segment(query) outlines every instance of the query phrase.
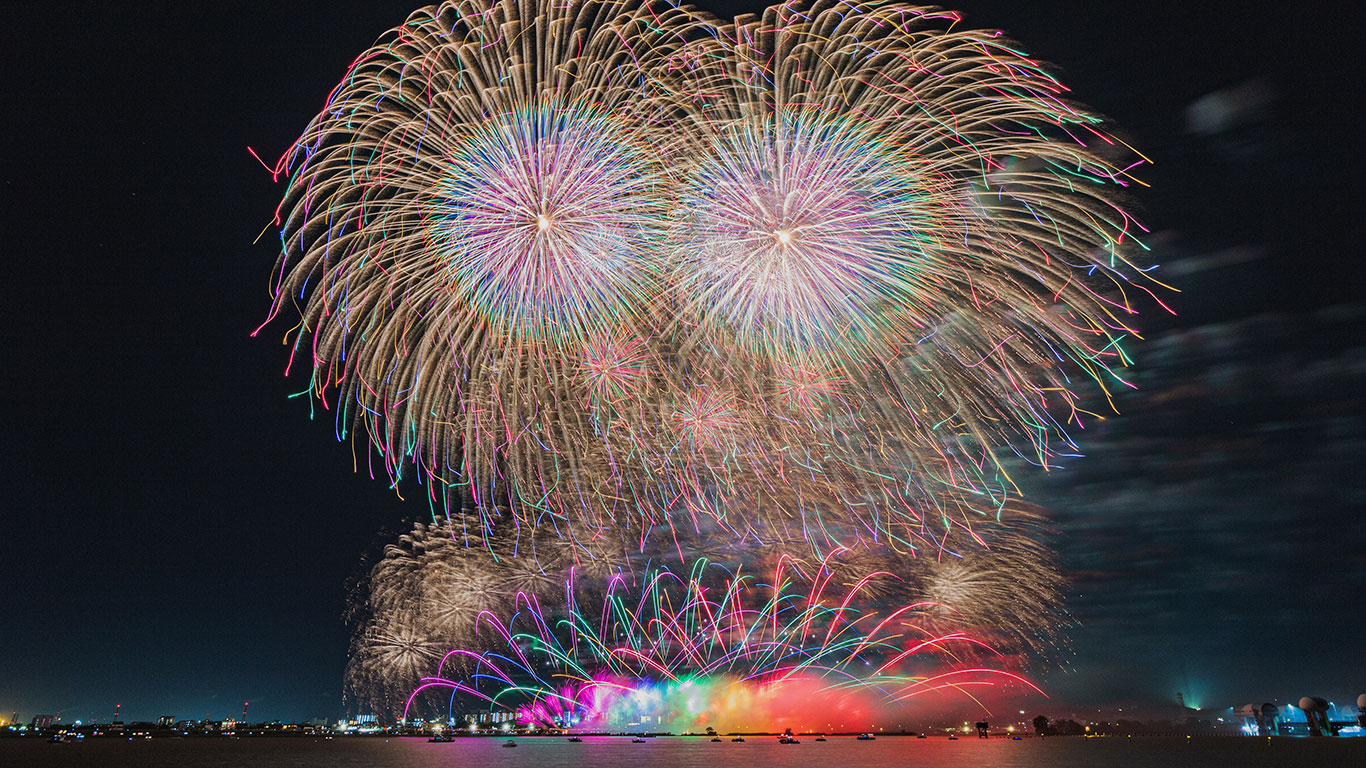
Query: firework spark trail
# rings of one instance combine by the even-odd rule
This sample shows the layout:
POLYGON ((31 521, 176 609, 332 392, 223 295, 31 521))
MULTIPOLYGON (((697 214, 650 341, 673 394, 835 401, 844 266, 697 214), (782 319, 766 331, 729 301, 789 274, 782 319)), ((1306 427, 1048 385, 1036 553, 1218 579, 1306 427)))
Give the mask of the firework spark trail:
POLYGON ((636 340, 648 336, 645 316, 658 293, 668 185, 649 132, 671 109, 656 75, 698 22, 670 3, 462 1, 420 10, 356 60, 321 112, 275 169, 290 180, 281 212, 283 254, 277 271, 272 318, 296 303, 303 316, 287 342, 312 365, 311 394, 337 409, 338 437, 368 437, 396 485, 411 466, 435 503, 472 498, 485 519, 510 510, 530 526, 554 517, 570 536, 587 537, 617 508, 617 466, 596 433, 586 402, 629 395, 640 366, 636 340))
POLYGON ((1122 208, 1135 160, 1051 75, 995 32, 960 29, 957 14, 887 2, 791 2, 731 23, 663 3, 458 1, 417 12, 360 57, 276 172, 288 176, 272 318, 296 302, 303 317, 288 343, 312 365, 311 394, 337 410, 338 436, 369 439, 396 488, 411 469, 434 507, 475 511, 474 541, 506 517, 533 538, 549 531, 582 549, 723 530, 741 542, 798 546, 819 553, 838 547, 955 548, 952 539, 1003 513, 1017 493, 1001 457, 1010 451, 1044 468, 1077 451, 1072 433, 1094 417, 1076 381, 1093 380, 1102 394, 1121 384, 1136 297, 1148 300, 1152 276, 1135 262, 1142 227, 1122 208))
MULTIPOLYGON (((489 548, 464 544, 460 530, 478 518, 448 520, 418 525, 389 544, 354 591, 349 621, 354 634, 346 675, 348 697, 360 711, 396 716, 398 706, 447 649, 457 647, 477 653, 497 650, 498 635, 481 623, 483 612, 507 618, 531 600, 548 622, 564 618, 575 603, 582 617, 595 617, 599 629, 618 606, 640 615, 642 601, 623 598, 623 585, 642 583, 664 563, 679 569, 700 558, 716 564, 690 574, 708 600, 691 613, 713 610, 710 626, 724 638, 734 636, 723 617, 728 612, 733 630, 749 624, 755 596, 771 597, 749 579, 744 590, 732 589, 735 571, 766 574, 770 583, 810 582, 821 572, 824 585, 816 600, 830 609, 829 616, 877 616, 880 622, 913 605, 916 628, 932 637, 965 633, 992 646, 991 654, 958 643, 957 656, 964 661, 989 659, 1013 668, 1058 658, 1068 617, 1061 607, 1061 578, 1046 546, 1042 521, 1028 510, 1011 510, 1005 522, 983 524, 956 552, 899 550, 884 546, 867 546, 810 557, 795 556, 779 545, 743 545, 715 532, 687 535, 641 550, 638 543, 600 539, 592 541, 593 559, 572 542, 550 535, 534 541, 517 537, 511 525, 487 533, 489 548), (575 586, 572 604, 563 585, 572 578, 575 586), (725 603, 726 612, 714 612, 717 603, 725 603), (853 601, 838 613, 845 598, 853 601)), ((837 631, 863 630, 872 620, 851 628, 840 621, 808 624, 805 641, 838 641, 837 631)), ((790 593, 781 617, 770 611, 770 638, 792 620, 797 593, 790 593)), ((470 672, 468 655, 455 660, 470 672)))
POLYGON ((699 42, 692 78, 700 95, 688 129, 673 132, 681 214, 673 218, 667 292, 678 319, 670 334, 678 346, 670 387, 685 393, 728 387, 743 427, 730 426, 726 442, 682 441, 697 449, 669 456, 681 484, 718 494, 738 529, 765 507, 801 515, 806 538, 829 522, 864 521, 871 539, 923 540, 1000 511, 1015 489, 997 454, 1004 447, 1045 469, 1076 448, 1071 432, 1088 417, 1075 381, 1090 378, 1107 396, 1128 361, 1120 342, 1133 334, 1130 282, 1150 294, 1151 275, 1135 263, 1142 228, 1121 208, 1134 161, 1097 115, 1063 100, 1066 88, 996 32, 958 29, 958 14, 885 2, 822 2, 773 5, 761 16, 718 24, 716 38, 699 42), (796 475, 827 478, 820 489, 796 489, 786 482, 796 475), (782 477, 783 490, 771 493, 758 486, 782 477))
POLYGON ((520 721, 537 727, 600 726, 624 720, 644 708, 660 723, 739 725, 735 718, 766 717, 753 709, 761 701, 769 711, 800 706, 793 695, 821 693, 835 701, 899 701, 944 688, 961 690, 1004 683, 1034 687, 1013 671, 953 663, 956 647, 979 648, 985 645, 960 632, 936 633, 919 624, 918 617, 931 603, 905 605, 884 614, 864 600, 863 586, 887 574, 868 574, 850 586, 836 587, 826 559, 803 574, 799 568, 776 569, 774 584, 759 583, 754 577, 697 561, 686 578, 662 568, 646 573, 633 600, 624 578, 612 577, 598 601, 580 594, 574 576, 566 583, 568 615, 558 620, 543 615, 535 598, 518 598, 519 611, 506 623, 489 611, 479 616, 483 632, 497 639, 499 648, 479 654, 459 648, 443 656, 434 676, 423 678, 408 698, 403 717, 424 690, 447 689, 517 713, 520 721), (471 673, 460 679, 443 674, 443 666, 458 658, 471 673))

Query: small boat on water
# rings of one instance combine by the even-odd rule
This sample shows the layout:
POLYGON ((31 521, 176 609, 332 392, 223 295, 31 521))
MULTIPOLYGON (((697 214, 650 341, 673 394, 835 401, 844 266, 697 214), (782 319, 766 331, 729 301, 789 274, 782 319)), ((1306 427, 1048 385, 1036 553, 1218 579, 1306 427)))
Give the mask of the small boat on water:
POLYGON ((722 742, 722 739, 718 737, 715 737, 709 740, 712 742, 718 743, 722 742))
POLYGON ((737 743, 743 743, 746 741, 743 737, 739 736, 738 736, 734 738, 730 741, 737 743))
POLYGON ((435 743, 446 743, 453 742, 453 737, 448 734, 444 735, 434 735, 428 739, 428 742, 435 743))
POLYGON ((822 735, 823 736, 819 736, 814 740, 817 742, 823 742, 827 741, 826 737, 822 735))
POLYGON ((50 743, 56 743, 63 744, 76 743, 85 737, 83 734, 68 734, 57 734, 52 736, 48 741, 50 743))
POLYGON ((784 744, 799 744, 801 743, 798 739, 793 736, 788 735, 784 735, 779 737, 779 743, 784 744))
POLYGON ((948 737, 948 740, 958 740, 958 738, 956 734, 950 733, 948 737))
POLYGON ((580 737, 572 736, 567 739, 568 742, 575 743, 580 743, 584 740, 580 737))
POLYGON ((869 733, 861 733, 857 738, 857 740, 863 740, 867 741, 876 740, 876 738, 873 734, 869 733))
POLYGON ((919 734, 915 737, 918 739, 927 739, 926 735, 922 733, 923 734, 919 734))
POLYGON ((505 748, 514 748, 518 746, 516 742, 510 739, 502 745, 505 748))
POLYGON ((645 743, 646 739, 642 737, 636 737, 632 739, 632 743, 645 743))

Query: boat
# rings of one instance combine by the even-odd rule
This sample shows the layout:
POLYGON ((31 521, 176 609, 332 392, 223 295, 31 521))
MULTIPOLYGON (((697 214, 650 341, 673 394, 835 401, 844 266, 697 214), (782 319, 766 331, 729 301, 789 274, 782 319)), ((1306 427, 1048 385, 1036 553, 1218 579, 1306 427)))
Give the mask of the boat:
POLYGON ((824 735, 820 735, 814 740, 817 742, 823 742, 827 741, 826 737, 824 735))
POLYGON ((919 734, 915 737, 918 739, 927 739, 926 735, 922 733, 923 734, 919 734))
POLYGON ((857 738, 857 740, 863 740, 867 741, 876 740, 876 738, 873 734, 869 733, 861 733, 857 738))
POLYGON ((743 743, 746 741, 743 737, 739 736, 737 736, 730 741, 738 743, 743 743))
POLYGON ((715 737, 709 740, 712 742, 714 742, 718 743, 722 742, 722 739, 718 737, 715 737))
POLYGON ((646 739, 642 737, 636 737, 632 739, 632 743, 645 743, 646 739))
POLYGON ((784 734, 784 735, 779 737, 779 743, 784 744, 799 744, 801 743, 798 739, 793 736, 784 734))
POLYGON ((446 743, 453 742, 453 738, 450 734, 443 735, 437 734, 439 735, 434 735, 428 739, 428 742, 437 743, 446 743))
POLYGON ((584 740, 580 737, 572 736, 567 739, 568 742, 575 743, 580 743, 584 740))
POLYGON ((948 737, 948 740, 958 740, 958 738, 956 734, 950 733, 948 737))
POLYGON ((508 747, 514 748, 518 746, 516 742, 510 739, 502 745, 505 748, 510 748, 508 747))

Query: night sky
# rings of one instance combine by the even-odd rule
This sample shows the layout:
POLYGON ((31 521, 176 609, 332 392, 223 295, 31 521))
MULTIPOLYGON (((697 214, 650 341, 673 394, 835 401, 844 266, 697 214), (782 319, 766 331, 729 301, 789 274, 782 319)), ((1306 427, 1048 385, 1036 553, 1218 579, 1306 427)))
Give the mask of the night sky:
MULTIPOLYGON (((5 11, 0 36, 6 83, 0 391, 7 406, 0 477, 0 714, 60 713, 64 719, 109 719, 119 702, 125 719, 229 717, 249 699, 251 719, 337 717, 348 634, 341 620, 347 580, 381 535, 427 513, 422 501, 400 502, 383 481, 352 472, 350 446, 335 441, 330 412, 311 422, 301 380, 285 380, 284 324, 249 338, 268 310, 267 278, 279 243, 271 232, 253 246, 282 192, 246 147, 272 161, 292 143, 355 55, 413 8, 404 2, 254 2, 226 3, 24 3, 5 11)), ((1314 694, 1343 701, 1366 689, 1360 597, 1366 578, 1366 423, 1361 395, 1366 368, 1359 89, 1346 88, 1347 37, 1362 21, 1304 7, 1220 10, 1189 2, 1171 10, 1130 3, 962 1, 966 25, 1001 28, 1057 70, 1079 99, 1116 120, 1125 138, 1155 160, 1140 198, 1179 317, 1147 313, 1148 343, 1134 346, 1140 390, 1119 399, 1122 414, 1080 435, 1086 458, 1026 479, 1029 496, 1055 516, 1077 627, 1065 667, 1037 673, 1056 709, 1168 701, 1179 690, 1204 707, 1314 694)))

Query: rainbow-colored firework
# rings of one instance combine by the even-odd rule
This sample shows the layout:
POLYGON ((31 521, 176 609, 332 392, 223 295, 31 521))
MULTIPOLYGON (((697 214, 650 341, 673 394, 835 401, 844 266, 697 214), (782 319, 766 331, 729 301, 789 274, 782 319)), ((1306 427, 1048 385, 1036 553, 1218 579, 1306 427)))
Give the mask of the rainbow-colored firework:
POLYGON ((515 340, 552 349, 569 344, 576 355, 584 345, 615 338, 620 328, 636 325, 627 320, 651 305, 659 290, 655 284, 659 258, 652 253, 663 236, 667 212, 659 190, 666 185, 656 158, 622 119, 588 104, 562 105, 542 101, 495 116, 476 126, 454 146, 441 178, 425 193, 424 252, 436 256, 425 279, 438 289, 432 300, 470 308, 477 315, 468 321, 498 339, 515 340))
POLYGON ((681 77, 696 106, 668 148, 679 177, 679 214, 673 220, 667 289, 676 321, 666 335, 675 346, 668 386, 680 402, 725 392, 725 441, 697 442, 691 422, 672 446, 666 476, 678 479, 682 496, 710 500, 700 507, 745 537, 756 519, 772 528, 798 524, 798 537, 825 547, 849 543, 848 530, 874 540, 919 545, 1003 510, 1016 490, 1001 460, 1009 452, 1046 469, 1062 454, 1078 454, 1072 432, 1097 415, 1083 405, 1077 381, 1091 379, 1104 391, 1127 384, 1121 373, 1139 299, 1157 301, 1138 237, 1146 230, 1121 206, 1142 157, 1105 131, 1105 120, 1066 100, 1067 88, 997 32, 961 28, 958 14, 890 2, 824 2, 773 5, 760 16, 717 25, 715 38, 698 42, 681 77))
POLYGON ((548 530, 584 546, 603 535, 637 539, 716 527, 741 540, 797 542, 818 552, 867 541, 923 548, 1002 512, 1015 492, 1001 455, 1011 451, 1042 467, 1076 451, 1071 431, 1092 417, 1074 381, 1120 386, 1136 296, 1151 295, 1137 223, 1121 206, 1140 156, 1104 130, 1104 120, 1067 100, 1065 87, 996 32, 961 29, 957 14, 891 2, 793 1, 732 23, 665 1, 454 0, 416 12, 355 60, 319 115, 273 170, 287 179, 272 319, 297 301, 302 317, 286 340, 312 368, 310 392, 337 412, 339 438, 364 433, 395 485, 414 467, 434 507, 473 509, 483 529, 510 516, 519 528, 548 530))
MULTIPOLYGON (((638 584, 663 563, 676 569, 701 558, 713 563, 701 572, 708 594, 719 594, 736 572, 772 574, 782 562, 784 574, 810 574, 821 568, 832 574, 827 595, 861 583, 854 606, 863 615, 888 614, 905 605, 920 605, 913 615, 917 632, 934 636, 964 633, 995 649, 979 654, 1015 669, 1035 663, 1058 661, 1070 619, 1062 607, 1062 578, 1047 545, 1048 531, 1041 517, 1031 510, 1011 508, 1003 521, 986 523, 973 530, 978 539, 919 551, 872 544, 831 552, 819 558, 795 557, 781 544, 740 543, 721 535, 679 535, 676 541, 653 536, 645 545, 603 537, 579 544, 548 534, 519 538, 511 525, 485 532, 483 546, 466 545, 464 528, 477 522, 477 516, 418 524, 389 544, 354 591, 349 612, 353 641, 346 673, 347 697, 358 710, 397 718, 395 709, 449 648, 484 650, 501 636, 490 632, 487 615, 506 619, 530 601, 546 616, 561 617, 569 613, 565 583, 573 579, 578 604, 601 599, 604 585, 638 584), (896 574, 864 580, 868 573, 896 574)), ((749 575, 745 595, 752 599, 762 593, 749 575)), ((967 657, 971 648, 958 647, 960 657, 967 657)))
POLYGON ((669 185, 651 131, 670 114, 675 93, 657 80, 696 22, 692 15, 667 3, 583 2, 565 3, 461 0, 420 10, 355 60, 318 115, 274 170, 289 183, 280 211, 282 254, 274 280, 272 318, 296 303, 302 316, 286 342, 312 367, 310 394, 337 410, 338 438, 367 437, 395 483, 415 467, 435 503, 473 501, 485 519, 515 513, 529 526, 554 518, 582 533, 620 510, 617 470, 596 430, 590 404, 634 391, 635 348, 653 332, 653 305, 659 293, 669 185))
POLYGON ((795 560, 779 558, 770 583, 701 560, 694 562, 686 579, 663 567, 648 571, 633 594, 625 575, 612 575, 598 592, 569 579, 563 618, 547 615, 534 595, 519 594, 516 614, 505 622, 489 611, 480 615, 480 632, 497 646, 494 650, 453 649, 441 659, 435 676, 424 678, 409 697, 404 716, 424 691, 443 688, 475 705, 514 713, 525 724, 542 728, 634 726, 653 723, 652 729, 705 727, 755 729, 789 725, 816 700, 826 716, 866 723, 875 707, 950 688, 969 696, 974 688, 1006 684, 1038 690, 1014 671, 952 661, 955 655, 974 660, 985 645, 963 633, 931 631, 919 620, 935 604, 915 603, 881 610, 863 592, 872 581, 896 578, 885 571, 869 573, 849 585, 839 582, 828 560, 805 570, 795 560))

